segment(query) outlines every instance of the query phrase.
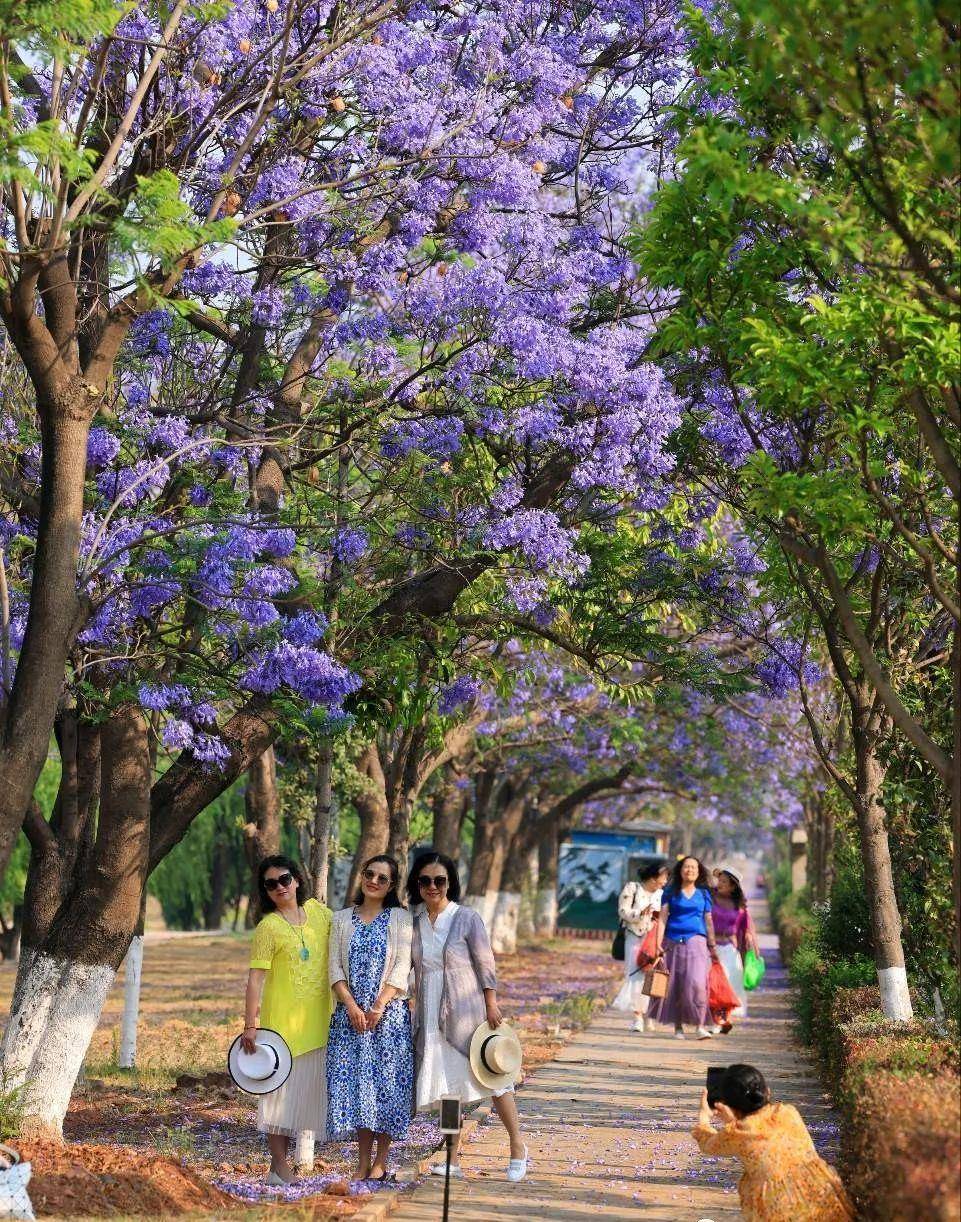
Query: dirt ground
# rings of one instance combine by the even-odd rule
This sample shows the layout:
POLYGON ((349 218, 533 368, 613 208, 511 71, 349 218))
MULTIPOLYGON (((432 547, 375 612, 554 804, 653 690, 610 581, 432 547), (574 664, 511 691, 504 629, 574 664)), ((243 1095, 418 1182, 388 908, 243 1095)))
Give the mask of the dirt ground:
MULTIPOLYGON (((234 1217, 239 1222, 278 1216, 320 1220, 347 1217, 368 1200, 373 1186, 350 1182, 351 1146, 319 1145, 314 1170, 290 1190, 267 1189, 263 1182, 268 1160, 251 1101, 234 1088, 224 1072, 226 1051, 239 1030, 249 937, 229 935, 149 940, 145 948, 137 1070, 118 1070, 116 1063, 123 995, 122 972, 110 996, 65 1123, 66 1145, 23 1142, 20 1148, 33 1167, 30 1191, 38 1217, 234 1217)), ((498 957, 502 1001, 511 1020, 521 1030, 527 1073, 551 1058, 573 1031, 582 1027, 613 992, 622 968, 611 960, 605 943, 556 942, 524 945, 516 955, 498 957)), ((394 1146, 398 1168, 414 1165, 438 1144, 433 1119, 417 1117, 407 1140, 394 1146)), ((12 966, 0 963, 0 1008, 8 1009, 14 974, 12 966)))

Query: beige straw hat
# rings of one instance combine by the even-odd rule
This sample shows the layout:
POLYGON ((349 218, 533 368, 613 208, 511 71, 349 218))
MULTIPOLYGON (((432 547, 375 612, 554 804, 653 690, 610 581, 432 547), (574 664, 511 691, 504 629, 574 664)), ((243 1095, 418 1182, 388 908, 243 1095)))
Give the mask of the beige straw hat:
POLYGON ((495 1028, 485 1021, 474 1031, 469 1050, 469 1059, 472 1072, 480 1084, 493 1090, 498 1090, 513 1084, 519 1076, 522 1063, 522 1048, 516 1032, 506 1022, 495 1028))

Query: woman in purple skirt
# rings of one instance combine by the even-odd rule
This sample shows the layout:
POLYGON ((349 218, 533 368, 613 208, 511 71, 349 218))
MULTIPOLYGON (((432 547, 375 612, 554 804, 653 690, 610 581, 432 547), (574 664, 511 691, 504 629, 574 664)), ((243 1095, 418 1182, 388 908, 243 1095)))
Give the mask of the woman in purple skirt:
POLYGON ((718 961, 711 913, 712 905, 709 876, 703 864, 695 857, 689 856, 680 860, 674 868, 671 881, 663 891, 658 930, 658 953, 663 955, 669 974, 666 996, 651 1003, 650 1014, 655 1021, 674 1025, 675 1038, 684 1039, 684 1023, 695 1026, 698 1039, 710 1039, 708 997, 708 977, 712 960, 718 961))

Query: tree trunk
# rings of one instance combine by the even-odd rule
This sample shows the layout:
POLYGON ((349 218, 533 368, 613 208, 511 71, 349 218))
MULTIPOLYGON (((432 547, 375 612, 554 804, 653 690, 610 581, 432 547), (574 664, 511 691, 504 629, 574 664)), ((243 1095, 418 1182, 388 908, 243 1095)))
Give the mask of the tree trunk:
POLYGON ((378 752, 375 744, 368 744, 357 763, 357 768, 366 781, 363 791, 352 799, 360 821, 360 833, 347 890, 347 903, 357 889, 362 866, 369 857, 387 850, 389 834, 390 815, 386 795, 385 779, 378 752))
POLYGON ((416 795, 406 788, 400 795, 396 807, 389 812, 389 827, 387 853, 397 862, 399 873, 399 887, 403 888, 406 881, 410 848, 410 823, 416 795))
POLYGON ((857 816, 874 952, 884 1016, 896 1021, 911 1021, 913 1014, 907 981, 901 935, 902 927, 893 880, 885 812, 882 802, 882 792, 885 770, 877 751, 881 731, 879 715, 873 707, 872 693, 863 684, 859 693, 860 699, 852 720, 852 743, 855 754, 856 776, 855 783, 857 816))
MULTIPOLYGON (((961 967, 961 625, 955 626, 952 655, 953 721, 953 770, 950 782, 953 837, 953 880, 955 919, 955 965, 961 967)), ((961 602, 961 567, 958 572, 957 596, 961 602)))
POLYGON ((333 745, 331 739, 323 739, 320 746, 315 777, 315 807, 311 846, 310 869, 313 896, 323 903, 327 903, 333 798, 332 789, 333 745))
POLYGON ((528 939, 532 938, 536 935, 535 914, 536 897, 538 890, 538 868, 539 854, 536 844, 528 853, 518 923, 518 937, 528 939))
MULTIPOLYGON (((22 956, 2 1050, 2 1071, 7 1088, 23 1086, 25 1128, 60 1134, 71 1093, 110 988, 139 924, 149 853, 151 769, 147 724, 140 709, 128 704, 114 710, 101 727, 101 796, 96 842, 88 855, 77 860, 62 900, 49 923, 46 910, 29 913, 30 942, 22 956)), ((39 908, 37 887, 27 889, 39 908)))
POLYGON ((41 424, 41 489, 37 542, 34 554, 28 615, 10 698, 4 710, 0 754, 0 879, 4 875, 48 751, 62 690, 67 656, 83 617, 77 591, 77 574, 88 434, 93 413, 90 393, 78 379, 71 381, 62 398, 54 402, 38 401, 41 424))
POLYGON ((211 865, 210 894, 203 906, 204 928, 213 931, 221 929, 226 912, 228 872, 230 867, 230 847, 226 838, 227 834, 226 829, 218 826, 215 831, 211 865))
POLYGON ((0 958, 8 962, 15 962, 19 959, 23 917, 23 904, 17 904, 13 906, 12 919, 10 925, 3 924, 3 928, 0 932, 0 958))
POLYGON ((558 901, 557 888, 558 876, 559 844, 557 828, 553 826, 544 832, 539 841, 538 848, 538 881, 535 906, 535 930, 538 935, 544 937, 555 937, 557 932, 558 901))
POLYGON ((461 832, 468 805, 467 793, 449 780, 438 787, 432 802, 433 820, 432 845, 435 850, 451 858, 455 863, 459 862, 461 851, 461 832))
POLYGON ((142 977, 142 971, 144 940, 143 933, 138 932, 133 938, 124 961, 124 1003, 121 1024, 118 1064, 120 1068, 132 1068, 136 1065, 137 1037, 142 977))
POLYGON ((523 888, 528 879, 530 870, 531 835, 520 829, 512 839, 506 855, 491 926, 491 942, 494 953, 515 954, 517 947, 517 938, 523 888))
POLYGON ((489 804, 481 844, 475 848, 464 903, 480 912, 487 926, 491 928, 498 905, 503 873, 511 842, 519 829, 525 808, 524 786, 508 781, 502 785, 493 802, 489 804))
POLYGON ((274 749, 270 747, 254 760, 249 769, 245 799, 247 822, 244 828, 245 853, 251 872, 251 880, 245 926, 252 929, 259 918, 259 896, 255 874, 262 859, 280 853, 281 833, 280 806, 276 781, 276 759, 274 749))

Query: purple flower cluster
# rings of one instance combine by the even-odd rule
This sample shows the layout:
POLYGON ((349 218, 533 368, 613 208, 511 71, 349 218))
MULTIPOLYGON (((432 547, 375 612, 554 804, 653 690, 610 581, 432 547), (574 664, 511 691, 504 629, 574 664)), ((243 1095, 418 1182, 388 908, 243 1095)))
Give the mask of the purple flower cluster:
POLYGON ((460 676, 440 691, 437 702, 437 711, 442 716, 450 715, 459 707, 471 704, 477 697, 479 690, 479 684, 471 676, 460 676))

